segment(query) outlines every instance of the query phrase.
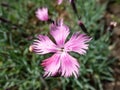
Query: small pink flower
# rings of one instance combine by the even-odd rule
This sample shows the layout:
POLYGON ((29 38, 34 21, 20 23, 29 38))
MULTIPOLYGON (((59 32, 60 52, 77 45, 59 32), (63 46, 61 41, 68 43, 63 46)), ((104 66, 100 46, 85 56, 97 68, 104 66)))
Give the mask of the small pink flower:
MULTIPOLYGON (((59 6, 63 1, 64 0, 62 0, 57 0, 59 6)), ((70 4, 72 0, 69 0, 70 4)))
POLYGON ((50 29, 50 33, 53 37, 55 41, 55 43, 52 42, 48 36, 44 35, 38 35, 37 39, 33 42, 32 46, 31 46, 33 51, 38 54, 41 54, 54 53, 51 57, 44 60, 43 61, 41 65, 43 66, 45 71, 44 76, 48 77, 49 76, 56 76, 58 74, 65 77, 69 77, 73 75, 77 78, 79 74, 79 64, 76 59, 69 54, 69 52, 76 52, 83 55, 84 53, 85 55, 87 48, 88 50, 88 45, 87 43, 92 39, 90 38, 84 34, 80 34, 79 32, 73 34, 69 40, 67 42, 66 39, 70 32, 68 26, 67 27, 64 23, 63 25, 63 20, 60 20, 59 22, 52 24, 51 23, 50 29))
POLYGON ((39 20, 43 21, 47 21, 49 19, 48 14, 48 9, 44 7, 43 8, 39 8, 36 12, 36 16, 39 20))

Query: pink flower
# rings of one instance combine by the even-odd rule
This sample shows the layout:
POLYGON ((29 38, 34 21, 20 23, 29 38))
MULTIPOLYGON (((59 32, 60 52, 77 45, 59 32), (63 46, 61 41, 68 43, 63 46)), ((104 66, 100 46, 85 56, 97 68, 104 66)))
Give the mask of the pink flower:
MULTIPOLYGON (((58 4, 60 5, 63 1, 64 0, 57 0, 58 4)), ((69 0, 70 4, 72 0, 69 0)))
POLYGON ((49 19, 48 14, 48 9, 44 7, 43 8, 39 8, 36 12, 36 16, 39 20, 43 21, 47 21, 49 19))
POLYGON ((32 47, 32 49, 35 53, 40 54, 54 53, 51 57, 44 60, 43 61, 41 65, 43 66, 45 71, 44 76, 48 77, 49 76, 56 76, 58 74, 65 77, 69 77, 73 75, 77 78, 79 74, 79 64, 76 59, 69 54, 70 51, 76 52, 83 55, 84 53, 85 55, 87 48, 88 50, 88 46, 87 42, 88 42, 92 39, 90 38, 84 34, 80 34, 79 32, 73 34, 69 40, 67 42, 66 39, 70 32, 68 26, 67 27, 64 23, 63 25, 63 20, 60 20, 59 22, 52 24, 51 23, 50 29, 50 33, 53 37, 55 41, 55 43, 52 42, 48 36, 44 35, 38 35, 37 39, 33 42, 32 47))

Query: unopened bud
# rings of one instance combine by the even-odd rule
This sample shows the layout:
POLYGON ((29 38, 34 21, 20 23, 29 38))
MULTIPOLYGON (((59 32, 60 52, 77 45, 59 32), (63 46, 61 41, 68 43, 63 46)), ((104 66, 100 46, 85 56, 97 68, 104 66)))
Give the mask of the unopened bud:
POLYGON ((111 22, 110 21, 110 26, 108 27, 108 31, 112 32, 115 27, 117 26, 117 22, 113 22, 115 21, 111 22))
POLYGON ((79 17, 77 9, 75 0, 70 0, 71 5, 74 12, 79 19, 79 17))
POLYGON ((111 22, 110 21, 110 26, 116 27, 117 26, 117 22, 113 22, 115 21, 111 22))
POLYGON ((82 31, 86 33, 87 34, 88 34, 87 30, 82 21, 79 20, 78 23, 79 26, 81 27, 82 31))

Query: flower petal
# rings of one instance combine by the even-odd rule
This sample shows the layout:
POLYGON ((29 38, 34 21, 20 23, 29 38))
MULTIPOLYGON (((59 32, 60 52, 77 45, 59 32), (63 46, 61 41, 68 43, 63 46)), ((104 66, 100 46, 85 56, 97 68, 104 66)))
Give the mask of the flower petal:
POLYGON ((70 4, 73 0, 69 0, 70 4))
POLYGON ((57 74, 60 67, 60 54, 56 54, 58 53, 55 54, 49 58, 45 60, 44 59, 41 65, 44 67, 45 72, 44 75, 45 77, 54 76, 57 74))
POLYGON ((38 35, 37 40, 34 41, 32 45, 32 50, 38 54, 44 54, 52 52, 56 52, 57 48, 57 46, 50 40, 48 36, 40 35, 38 35))
POLYGON ((63 20, 59 20, 61 21, 57 22, 57 24, 53 23, 55 24, 51 24, 50 28, 50 32, 51 34, 54 38, 56 42, 59 47, 63 47, 64 44, 66 39, 70 32, 69 33, 69 29, 68 26, 67 26, 63 24, 63 20))
POLYGON ((77 78, 77 77, 79 74, 79 66, 80 68, 79 64, 75 58, 71 56, 67 53, 63 53, 61 56, 61 68, 62 76, 69 77, 73 75, 77 78))
POLYGON ((64 0, 62 0, 57 0, 59 6, 63 1, 64 0))
POLYGON ((74 34, 73 34, 69 41, 67 43, 66 41, 65 48, 67 51, 72 51, 76 52, 80 54, 85 54, 87 49, 88 49, 88 45, 90 44, 85 44, 91 40, 91 38, 90 38, 84 34, 80 34, 79 32, 74 34))
POLYGON ((44 8, 39 8, 36 12, 36 16, 39 20, 43 21, 47 21, 49 19, 48 12, 48 8, 42 7, 44 8))

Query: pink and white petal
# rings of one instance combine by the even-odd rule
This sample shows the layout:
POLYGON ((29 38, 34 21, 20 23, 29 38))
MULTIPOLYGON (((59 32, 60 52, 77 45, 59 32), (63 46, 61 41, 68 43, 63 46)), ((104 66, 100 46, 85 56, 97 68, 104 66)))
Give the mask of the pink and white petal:
POLYGON ((44 68, 45 71, 44 75, 45 77, 54 76, 59 72, 60 64, 60 54, 55 53, 54 55, 47 59, 43 60, 42 64, 41 64, 44 68))
POLYGON ((47 21, 49 18, 48 13, 48 9, 44 7, 43 8, 39 8, 36 12, 36 16, 39 20, 43 21, 47 21))
POLYGON ((61 21, 57 22, 57 24, 51 24, 50 29, 50 33, 54 38, 56 42, 59 47, 63 47, 64 44, 66 39, 70 32, 69 33, 69 29, 68 26, 67 26, 63 24, 63 20, 59 20, 61 21))
POLYGON ((64 0, 57 0, 58 5, 60 5, 63 1, 64 0))
POLYGON ((46 54, 52 52, 56 52, 57 50, 57 46, 50 40, 48 36, 40 35, 39 34, 36 40, 35 39, 32 45, 32 49, 35 53, 40 54, 46 54))
POLYGON ((73 0, 69 0, 70 4, 72 1, 73 0))
POLYGON ((69 77, 73 75, 77 78, 79 74, 79 68, 80 68, 79 64, 75 58, 71 56, 67 53, 62 53, 61 58, 61 70, 62 74, 61 75, 65 77, 69 77))
POLYGON ((69 41, 67 43, 66 41, 65 48, 69 53, 69 51, 73 51, 78 53, 81 54, 85 54, 87 49, 88 49, 89 44, 86 43, 88 42, 92 39, 90 38, 86 35, 84 34, 80 34, 79 32, 74 34, 73 34, 69 41))

